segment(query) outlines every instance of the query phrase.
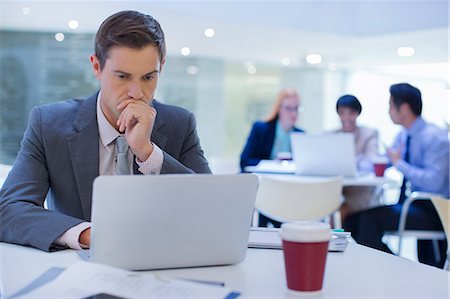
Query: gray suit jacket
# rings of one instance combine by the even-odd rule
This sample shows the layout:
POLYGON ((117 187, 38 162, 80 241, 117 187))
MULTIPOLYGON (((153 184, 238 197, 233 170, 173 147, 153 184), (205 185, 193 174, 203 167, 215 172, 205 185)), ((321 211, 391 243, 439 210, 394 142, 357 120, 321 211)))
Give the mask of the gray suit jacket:
MULTIPOLYGON (((96 115, 97 93, 84 100, 72 100, 35 107, 30 114, 29 123, 24 135, 18 155, 13 167, 0 192, 0 241, 27 245, 48 251, 54 248, 54 241, 69 228, 91 218, 91 198, 93 181, 99 174, 99 136, 96 115), (49 210, 42 208, 46 197, 48 201, 49 210)), ((184 109, 160 103, 154 100, 153 105, 157 111, 157 115, 152 133, 151 140, 163 150, 164 158, 161 173, 211 173, 207 162, 204 157, 195 128, 196 124, 193 114, 184 109)), ((138 173, 137 165, 134 165, 135 173, 138 173)))

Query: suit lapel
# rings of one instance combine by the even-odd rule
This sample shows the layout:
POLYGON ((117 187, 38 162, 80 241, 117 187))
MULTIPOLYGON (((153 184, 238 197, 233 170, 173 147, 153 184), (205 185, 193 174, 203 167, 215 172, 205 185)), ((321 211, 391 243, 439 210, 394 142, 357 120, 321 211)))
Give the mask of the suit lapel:
POLYGON ((74 175, 84 216, 84 218, 90 220, 91 214, 92 185, 94 180, 99 174, 99 151, 98 144, 99 140, 98 125, 96 115, 96 105, 97 93, 83 101, 79 110, 74 124, 75 134, 67 138, 69 150, 73 167, 74 175))
MULTIPOLYGON (((153 142, 158 145, 158 147, 164 150, 166 146, 168 138, 161 130, 165 123, 162 116, 158 113, 157 112, 157 116, 155 120, 154 126, 151 137, 152 142, 153 142)), ((158 112, 158 107, 161 105, 155 100, 153 100, 153 105, 158 112)))

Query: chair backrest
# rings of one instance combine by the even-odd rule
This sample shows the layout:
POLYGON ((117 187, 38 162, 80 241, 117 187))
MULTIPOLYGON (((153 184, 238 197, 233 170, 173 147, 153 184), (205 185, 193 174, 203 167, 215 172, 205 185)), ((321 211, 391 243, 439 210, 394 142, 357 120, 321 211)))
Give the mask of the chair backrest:
POLYGON ((230 158, 226 158, 212 157, 208 159, 209 165, 210 168, 213 174, 236 174, 241 172, 239 161, 238 159, 230 158))
POLYGON ((431 200, 436 209, 442 223, 447 240, 449 239, 450 233, 450 200, 448 199, 443 198, 439 196, 433 196, 432 195, 431 200))
POLYGON ((342 179, 338 177, 309 180, 304 180, 300 178, 290 179, 277 178, 262 176, 260 179, 255 206, 263 214, 278 221, 292 221, 315 220, 321 219, 330 215, 340 207, 341 203, 342 179))

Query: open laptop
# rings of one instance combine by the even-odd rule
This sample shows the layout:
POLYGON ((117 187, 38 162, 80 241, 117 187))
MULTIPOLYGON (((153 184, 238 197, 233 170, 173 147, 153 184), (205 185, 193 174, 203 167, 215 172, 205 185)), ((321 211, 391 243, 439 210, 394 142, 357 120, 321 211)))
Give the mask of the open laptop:
POLYGON ((333 133, 316 135, 300 133, 291 133, 291 145, 293 154, 293 158, 296 166, 296 174, 302 175, 321 176, 335 176, 340 175, 346 177, 353 177, 357 176, 354 136, 350 133, 333 133))
POLYGON ((91 248, 89 254, 90 261, 132 270, 140 270, 220 265, 239 263, 245 258, 255 200, 258 181, 257 177, 251 174, 229 175, 186 174, 182 175, 134 176, 101 176, 94 181, 93 194, 91 248))

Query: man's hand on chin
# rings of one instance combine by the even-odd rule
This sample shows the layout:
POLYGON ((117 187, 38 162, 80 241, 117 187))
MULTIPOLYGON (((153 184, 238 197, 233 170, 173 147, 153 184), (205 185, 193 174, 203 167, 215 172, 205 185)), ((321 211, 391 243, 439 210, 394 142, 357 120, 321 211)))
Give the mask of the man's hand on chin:
POLYGON ((119 132, 125 132, 126 139, 131 149, 140 161, 146 161, 153 151, 153 145, 150 140, 150 138, 153 128, 157 112, 155 108, 151 106, 146 102, 132 99, 128 99, 120 103, 117 107, 120 114, 116 124, 117 124, 119 132))

